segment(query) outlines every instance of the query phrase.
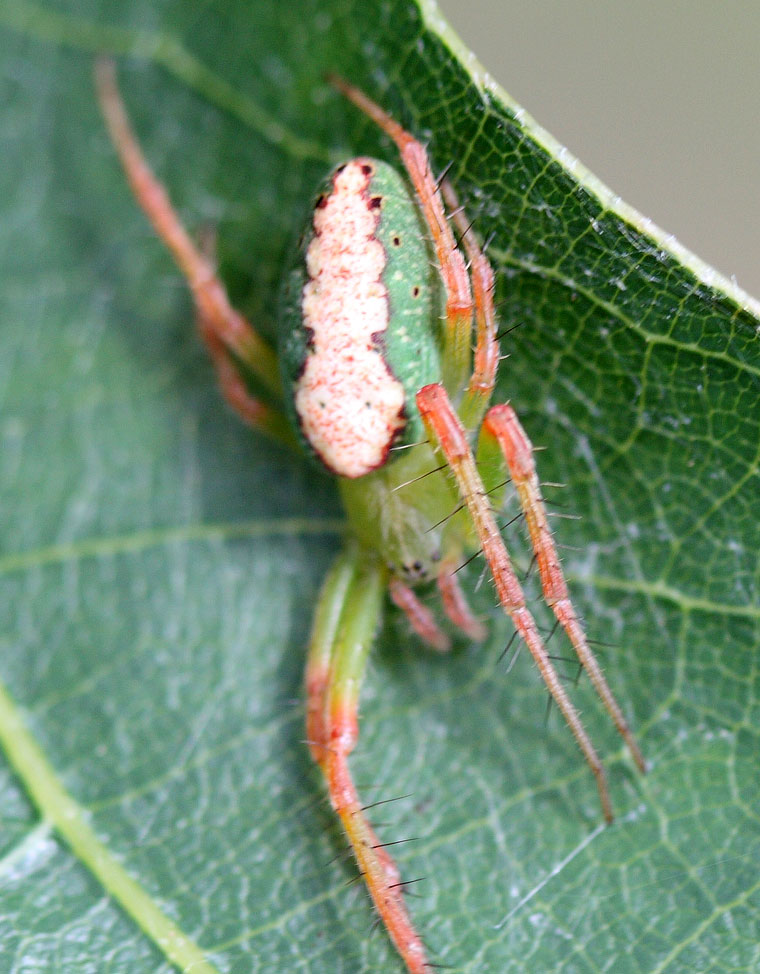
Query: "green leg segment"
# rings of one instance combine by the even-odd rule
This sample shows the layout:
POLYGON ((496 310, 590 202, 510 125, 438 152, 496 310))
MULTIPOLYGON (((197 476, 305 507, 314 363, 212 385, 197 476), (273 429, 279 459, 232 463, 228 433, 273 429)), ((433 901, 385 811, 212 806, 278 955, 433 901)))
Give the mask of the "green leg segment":
POLYGON ((359 693, 368 655, 379 623, 388 572, 374 554, 353 544, 339 556, 324 583, 317 606, 306 671, 307 701, 307 732, 311 754, 324 772, 332 807, 340 819, 375 906, 393 942, 404 959, 411 974, 425 974, 429 969, 422 943, 413 927, 404 902, 399 871, 367 820, 348 767, 348 756, 357 742, 359 693))

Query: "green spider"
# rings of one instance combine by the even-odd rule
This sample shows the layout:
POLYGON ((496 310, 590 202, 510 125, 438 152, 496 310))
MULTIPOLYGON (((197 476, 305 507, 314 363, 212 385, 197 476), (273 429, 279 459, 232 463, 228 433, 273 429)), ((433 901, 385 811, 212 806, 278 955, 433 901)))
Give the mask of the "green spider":
POLYGON ((232 306, 209 260, 194 246, 144 159, 129 126, 110 62, 100 61, 97 70, 98 92, 108 127, 135 196, 185 276, 194 297, 200 329, 227 400, 250 425, 291 443, 295 440, 337 478, 350 526, 350 539, 325 579, 316 608, 306 668, 307 740, 380 917, 411 974, 423 974, 432 968, 406 908, 399 870, 367 819, 349 770, 348 757, 357 742, 359 691, 366 660, 379 624, 386 589, 420 638, 437 650, 447 650, 450 641, 414 588, 435 580, 446 617, 468 637, 479 641, 485 634, 457 582, 456 568, 480 550, 486 558, 499 600, 529 650, 595 776, 606 821, 613 820, 604 769, 553 666, 525 600, 494 517, 491 500, 503 480, 505 464, 526 519, 546 601, 565 630, 584 668, 642 772, 645 762, 592 652, 570 600, 548 523, 528 439, 510 405, 490 406, 499 358, 493 307, 493 273, 447 180, 435 183, 424 147, 360 91, 336 77, 329 80, 396 143, 411 186, 388 163, 364 157, 349 160, 330 174, 318 196, 300 254, 285 282, 279 357, 232 306), (253 397, 235 363, 242 362, 284 406, 281 411, 253 397), (457 245, 451 223, 459 235, 468 263, 457 245))

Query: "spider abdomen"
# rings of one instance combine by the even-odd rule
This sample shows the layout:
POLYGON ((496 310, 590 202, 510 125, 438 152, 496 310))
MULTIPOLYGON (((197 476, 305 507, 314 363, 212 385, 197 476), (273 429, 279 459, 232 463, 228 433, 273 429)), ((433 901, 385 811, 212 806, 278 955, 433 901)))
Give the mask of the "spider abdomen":
POLYGON ((440 377, 435 327, 436 281, 432 279, 427 243, 414 200, 401 177, 386 163, 362 157, 350 161, 332 172, 317 199, 301 253, 301 263, 291 275, 286 294, 283 358, 286 382, 292 395, 291 416, 310 451, 333 473, 354 480, 386 464, 391 446, 420 435, 421 427, 413 396, 421 386, 440 377))

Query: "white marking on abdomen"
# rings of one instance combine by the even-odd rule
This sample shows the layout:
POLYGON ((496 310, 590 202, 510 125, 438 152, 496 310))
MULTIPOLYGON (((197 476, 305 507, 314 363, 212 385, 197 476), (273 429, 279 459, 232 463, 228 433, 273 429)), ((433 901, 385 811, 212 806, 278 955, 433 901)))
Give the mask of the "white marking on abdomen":
POLYGON ((305 435, 324 463, 338 475, 357 478, 382 465, 395 436, 405 423, 403 412, 405 397, 402 384, 392 375, 372 336, 382 335, 388 325, 389 312, 388 295, 381 278, 386 262, 384 248, 375 236, 381 210, 372 206, 367 191, 372 173, 364 171, 372 162, 358 158, 346 164, 333 178, 333 191, 319 202, 314 213, 314 234, 307 251, 308 281, 302 293, 303 326, 311 331, 313 344, 296 388, 295 405, 305 435))

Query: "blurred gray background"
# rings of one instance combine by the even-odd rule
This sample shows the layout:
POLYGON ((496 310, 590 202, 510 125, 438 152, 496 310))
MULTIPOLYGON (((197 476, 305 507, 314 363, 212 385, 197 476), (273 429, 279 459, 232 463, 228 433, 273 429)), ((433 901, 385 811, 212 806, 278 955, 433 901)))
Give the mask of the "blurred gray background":
POLYGON ((609 187, 754 296, 760 297, 760 128, 758 124, 760 12, 758 0, 494 0, 439 0, 439 5, 459 35, 507 92, 609 187))

